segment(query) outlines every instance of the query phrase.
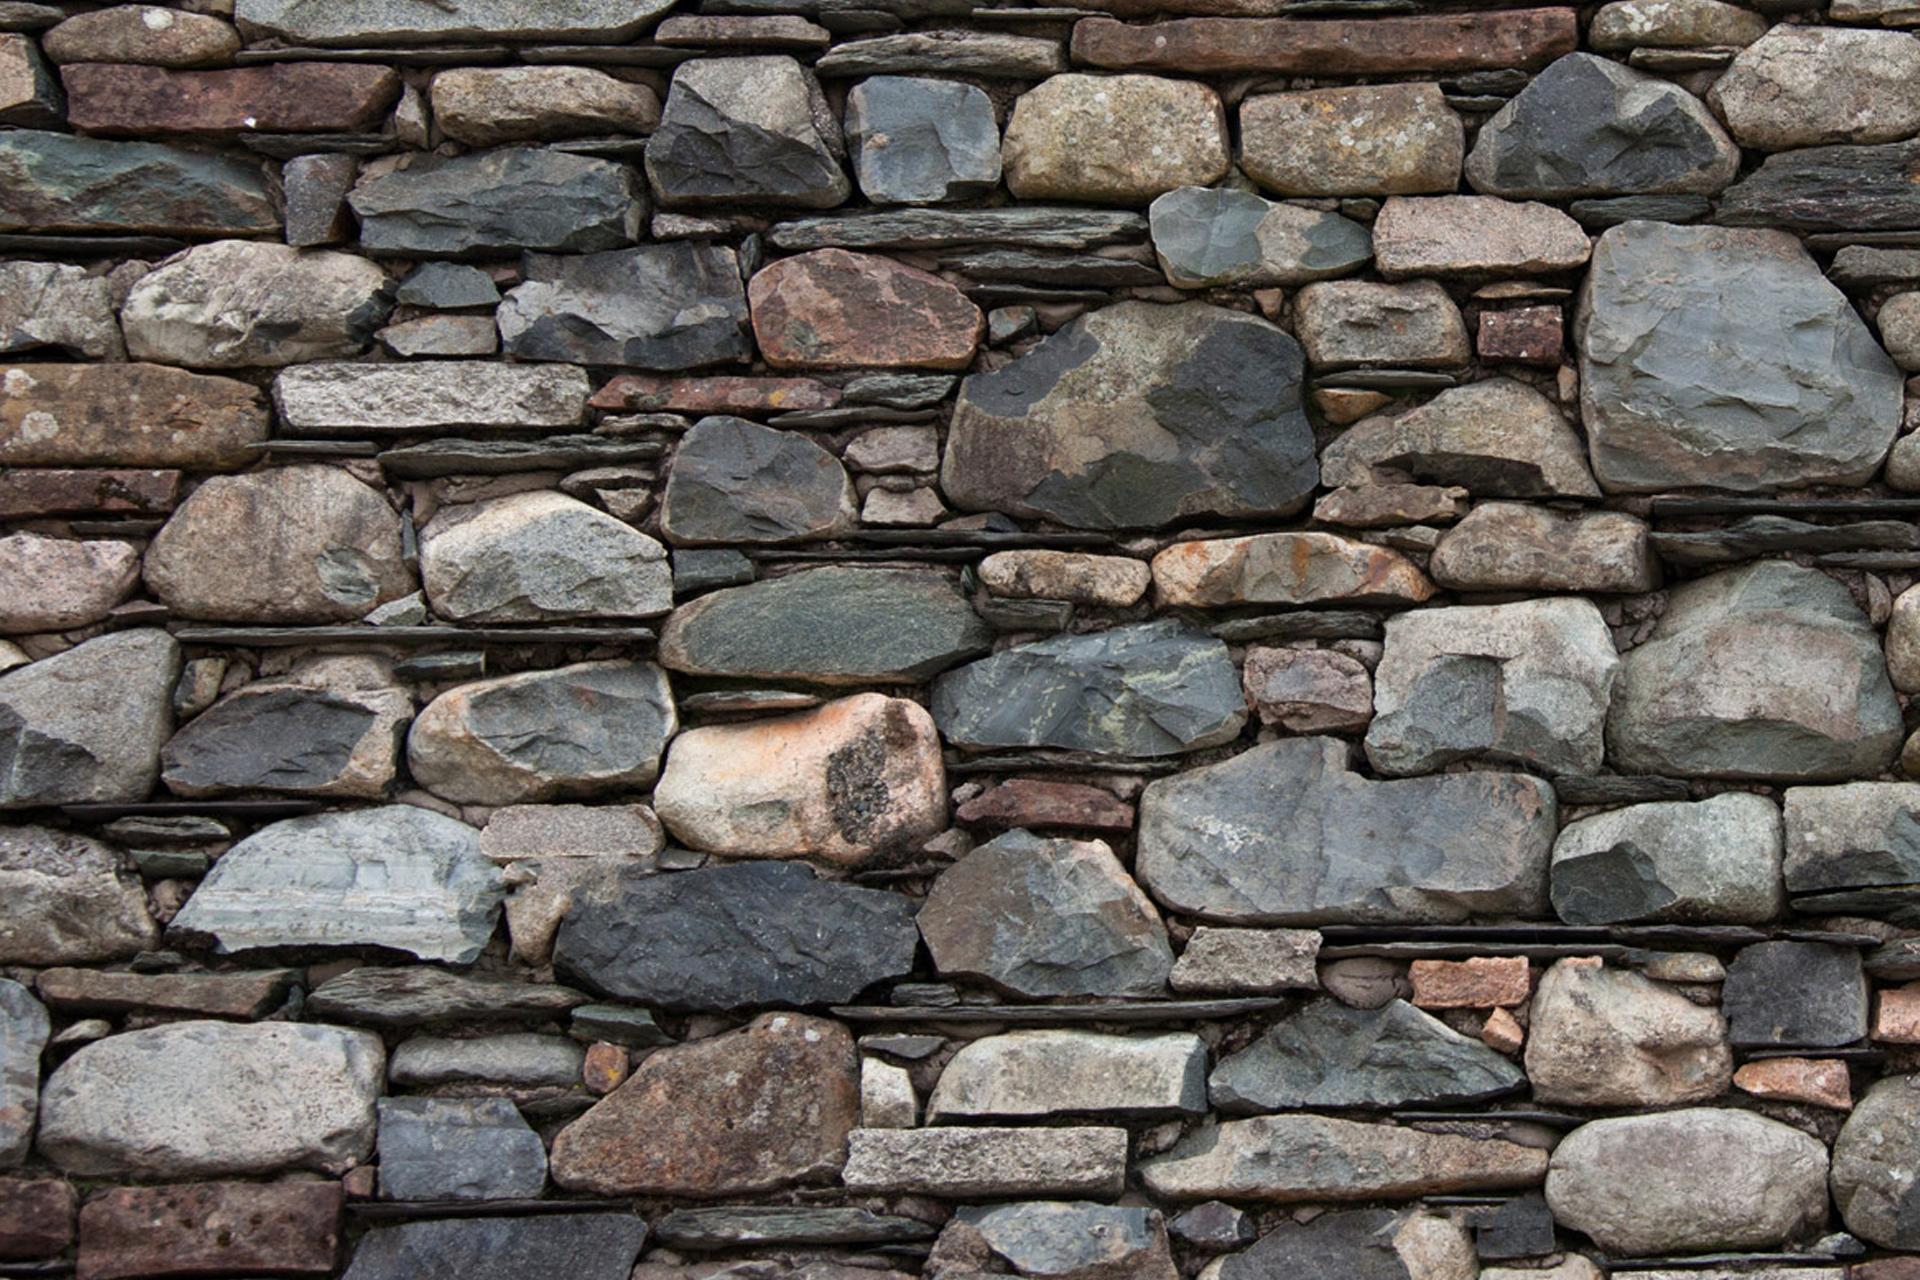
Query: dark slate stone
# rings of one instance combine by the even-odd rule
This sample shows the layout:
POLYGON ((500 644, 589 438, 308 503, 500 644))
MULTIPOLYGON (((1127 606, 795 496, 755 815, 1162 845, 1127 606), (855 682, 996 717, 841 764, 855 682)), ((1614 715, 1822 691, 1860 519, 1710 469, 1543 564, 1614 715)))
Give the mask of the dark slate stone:
MULTIPOLYGON (((48 1012, 26 987, 7 979, 0 979, 0 1169, 11 1169, 25 1162, 30 1147, 38 1105, 42 1057, 51 1030, 48 1012)), ((4 1238, 5 1228, 0 1226, 0 1238, 4 1238)))
POLYGON ((677 241, 629 249, 581 255, 526 254, 524 283, 511 290, 497 313, 504 352, 519 358, 659 370, 679 370, 750 358, 753 349, 747 336, 748 308, 735 251, 726 246, 677 241))
POLYGON ((404 692, 394 689, 337 691, 285 685, 251 691, 244 690, 221 700, 186 724, 161 751, 162 781, 177 794, 193 796, 243 790, 267 790, 301 794, 340 793, 378 796, 393 776, 412 703, 404 692), (365 785, 354 785, 348 770, 358 773, 365 785), (384 726, 378 738, 367 740, 384 726))
POLYGON ((586 1004, 576 1008, 571 1012, 569 1032, 575 1039, 606 1042, 633 1049, 647 1049, 673 1043, 673 1038, 660 1028, 652 1011, 633 1007, 603 1004, 586 1004))
POLYGON ((1662 881, 1653 858, 1631 840, 1624 840, 1605 849, 1563 859, 1552 868, 1551 893, 1555 914, 1570 925, 1601 924, 1647 919, 1678 901, 1680 896, 1662 881))
POLYGON ((381 1197, 393 1200, 482 1200, 538 1197, 545 1188, 547 1167, 546 1148, 512 1102, 503 1097, 449 1098, 405 1096, 384 1098, 378 1104, 378 1172, 381 1197))
POLYGON ((916 410, 936 405, 952 391, 959 379, 949 374, 876 373, 862 375, 849 381, 843 389, 844 400, 850 404, 877 405, 899 410, 916 410))
POLYGON ((305 1011, 317 1020, 383 1027, 406 1028, 445 1022, 484 1020, 544 1021, 564 1014, 587 999, 580 991, 549 983, 509 983, 476 979, 424 965, 407 967, 363 966, 324 981, 307 996, 305 1011))
POLYGON ((671 555, 675 594, 682 595, 723 587, 741 585, 755 581, 754 563, 741 551, 719 548, 708 549, 678 548, 671 555))
POLYGON ((1476 1255, 1483 1260, 1490 1261, 1538 1257, 1554 1253, 1558 1247, 1555 1231, 1555 1221, 1544 1197, 1540 1195, 1525 1195, 1512 1198, 1497 1206, 1478 1207, 1469 1211, 1467 1219, 1471 1226, 1476 1255))
POLYGON ((527 1216, 419 1221, 372 1229, 359 1243, 343 1280, 525 1280, 546 1275, 569 1280, 626 1280, 648 1237, 643 1220, 626 1214, 572 1214, 559 1212, 527 1216))
POLYGON ((690 674, 778 679, 797 678, 832 684, 923 680, 991 647, 994 633, 974 612, 952 578, 939 571, 835 565, 713 592, 676 609, 661 630, 659 660, 670 669, 690 674))
POLYGON ((810 438, 727 416, 709 416, 699 421, 678 443, 661 502, 661 527, 664 537, 673 544, 732 543, 777 543, 829 536, 846 530, 856 522, 853 485, 839 460, 810 438))
POLYGON ((691 60, 677 67, 660 120, 645 149, 646 174, 661 202, 674 206, 730 206, 740 202, 762 202, 822 208, 842 203, 852 188, 838 161, 838 127, 814 77, 789 56, 756 56, 691 60))
POLYGON ((1180 1213, 1169 1222, 1168 1229, 1171 1236, 1196 1249, 1209 1253, 1220 1253, 1243 1247, 1254 1242, 1256 1233, 1253 1221, 1245 1211, 1221 1201, 1213 1200, 1196 1205, 1180 1213))
POLYGON ((262 167, 236 159, 154 143, 109 141, 52 132, 13 130, 0 133, 0 231, 26 230, 96 234, 141 233, 215 237, 277 235, 282 226, 270 200, 262 167))
POLYGON ((865 79, 848 91, 844 125, 856 175, 865 197, 876 204, 937 202, 968 199, 991 193, 1001 175, 1000 136, 990 99, 982 89, 970 84, 916 77, 884 75, 865 79))
POLYGON ((1865 1037, 1868 1030, 1868 989, 1859 952, 1853 947, 1783 940, 1758 943, 1742 949, 1728 966, 1721 1005, 1730 1025, 1729 1042, 1735 1046, 1781 1046, 1827 1048, 1849 1045, 1865 1037))
POLYGON ((816 879, 810 867, 787 862, 752 862, 671 873, 627 876, 576 903, 558 931, 554 955, 557 972, 609 996, 674 1009, 731 1009, 763 1005, 799 1006, 849 1000, 874 983, 908 974, 918 941, 911 901, 894 893, 816 879))
POLYGON ((800 219, 775 224, 768 236, 773 247, 791 252, 830 247, 854 249, 927 249, 984 243, 1035 248, 1081 249, 1128 240, 1144 240, 1148 232, 1148 220, 1138 212, 1065 206, 1025 206, 969 210, 899 209, 800 219))
POLYGON ((627 165, 540 148, 512 147, 448 157, 430 154, 414 157, 404 168, 360 180, 347 199, 361 223, 360 243, 365 252, 423 256, 518 252, 522 248, 580 253, 622 247, 637 238, 647 211, 635 172, 627 165))
POLYGON ((1652 532, 1650 541, 1657 554, 1668 566, 1724 564, 1782 552, 1825 552, 1867 549, 1920 549, 1920 527, 1909 521, 1882 520, 1835 525, 1815 524, 1778 515, 1760 515, 1739 519, 1719 528, 1696 532, 1652 532))
POLYGON ((1767 156, 1760 168, 1722 193, 1717 220, 1733 226, 1778 226, 1805 231, 1903 230, 1920 225, 1920 188, 1913 176, 1920 168, 1920 140, 1875 145, 1836 145, 1805 148, 1767 156))
POLYGON ((1222 1259, 1215 1280, 1279 1280, 1307 1276, 1339 1276, 1343 1280, 1411 1280, 1415 1274, 1394 1248, 1394 1239, 1408 1211, 1365 1209, 1324 1213, 1305 1222, 1283 1222, 1246 1251, 1222 1259))
POLYGON ((351 237, 352 221, 346 215, 345 198, 358 172, 358 162, 352 155, 333 153, 296 155, 282 165, 282 186, 285 202, 286 242, 292 246, 334 245, 351 237))
POLYGON ((655 1224, 655 1240, 677 1249, 722 1249, 774 1245, 830 1244, 886 1244, 928 1239, 937 1234, 934 1227, 917 1219, 878 1215, 863 1208, 830 1206, 744 1205, 736 1206, 674 1209, 655 1224))
POLYGON ((1601 230, 1630 221, 1640 220, 1678 224, 1694 222, 1711 212, 1712 202, 1708 197, 1697 195, 1637 195, 1576 200, 1567 207, 1572 216, 1589 230, 1601 230))
POLYGON ((1251 1114, 1309 1107, 1397 1107, 1478 1102, 1520 1089, 1526 1076, 1512 1061, 1475 1040, 1471 1040, 1401 999, 1374 1010, 1350 1008, 1335 1000, 1323 998, 1277 1024, 1253 1044, 1219 1062, 1208 1081, 1213 1107, 1230 1114, 1251 1114))
POLYGON ((1661 193, 1711 194, 1734 181, 1740 152, 1702 102, 1675 84, 1591 54, 1577 53, 1562 57, 1534 76, 1529 85, 1481 128, 1465 169, 1468 182, 1479 192, 1511 198, 1543 199, 1661 193))
POLYGON ((966 747, 1048 747, 1147 758, 1214 746, 1237 737, 1246 719, 1246 703, 1224 642, 1165 619, 1083 635, 1061 636, 1008 649, 939 677, 931 705, 936 724, 949 743, 966 747))
POLYGON ((1099 529, 1150 528, 1197 515, 1278 516, 1298 511, 1312 493, 1319 476, 1311 430, 1300 404, 1304 355, 1294 339, 1264 320, 1200 303, 1169 305, 1128 301, 1084 315, 1005 367, 967 378, 961 387, 943 462, 942 487, 957 506, 1099 529))
POLYGON ((555 435, 533 440, 469 439, 443 438, 381 451, 377 459, 388 475, 407 480, 451 475, 500 474, 550 469, 574 470, 652 460, 661 452, 658 442, 594 435, 555 435))
POLYGON ((486 271, 468 264, 439 261, 429 261, 418 264, 397 287, 396 301, 399 305, 441 309, 493 306, 500 301, 500 295, 492 278, 486 271))
POLYGON ((180 648, 170 635, 154 628, 110 633, 0 675, 0 809, 71 803, 124 803, 145 800, 159 773, 159 755, 171 726, 171 693, 181 670, 180 648))

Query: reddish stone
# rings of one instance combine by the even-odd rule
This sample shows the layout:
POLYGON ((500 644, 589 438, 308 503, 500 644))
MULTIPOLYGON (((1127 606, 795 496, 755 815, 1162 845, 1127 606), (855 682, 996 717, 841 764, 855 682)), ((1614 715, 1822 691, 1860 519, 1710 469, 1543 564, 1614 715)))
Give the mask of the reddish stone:
POLYGON ((16 1260, 48 1258, 62 1253, 72 1241, 77 1197, 72 1185, 57 1179, 36 1180, 0 1179, 0 1259, 16 1260))
POLYGON ((963 370, 970 364, 984 328, 984 316, 959 288, 929 273, 879 256, 824 249, 777 261, 757 273, 748 285, 752 324, 765 360, 776 368, 900 367, 963 370))
POLYGON ((960 823, 1002 830, 1017 828, 1070 828, 1125 835, 1133 830, 1135 807, 1101 788, 1087 785, 1018 778, 998 784, 959 807, 955 816, 960 823))
POLYGON ((338 1249, 343 1192, 338 1182, 302 1181, 265 1184, 220 1182, 112 1189, 90 1200, 80 1212, 80 1246, 75 1280, 123 1280, 127 1278, 263 1274, 327 1274, 333 1270, 338 1249))
POLYGON ((126 64, 71 64, 60 69, 67 93, 69 122, 80 131, 104 135, 138 137, 171 134, 219 135, 252 133, 362 131, 378 127, 400 94, 399 73, 386 66, 340 62, 279 62, 223 70, 187 71, 126 64))
POLYGON ((751 414, 834 408, 841 402, 840 390, 807 378, 764 378, 728 376, 669 378, 646 375, 621 375, 614 378, 588 401, 592 407, 605 410, 658 411, 725 414, 751 414))
POLYGON ((1560 308, 1552 306, 1532 306, 1511 310, 1482 312, 1479 317, 1477 347, 1482 360, 1511 362, 1555 368, 1561 363, 1563 352, 1563 315, 1560 308))
POLYGON ((1877 999, 1872 1039, 1886 1043, 1905 1044, 1920 1044, 1920 989, 1909 986, 1879 991, 1877 999))
POLYGON ((595 1042, 588 1047, 583 1064, 583 1081, 588 1090, 597 1095, 608 1095, 629 1077, 629 1060, 627 1051, 620 1046, 603 1042, 595 1042))
POLYGON ((114 1012, 142 1009, 236 1019, 260 1018, 280 1008, 296 971, 288 969, 252 971, 234 974, 142 974, 55 967, 41 972, 35 981, 39 996, 49 1004, 91 1011, 114 1012))
POLYGON ((1506 1008, 1495 1008, 1487 1018, 1480 1032, 1480 1040, 1489 1047, 1501 1053, 1512 1054, 1518 1052, 1524 1044, 1525 1031, 1506 1008))
POLYGON ((35 363, 0 366, 0 465, 55 466, 166 467, 227 470, 240 467, 255 456, 251 446, 267 438, 269 417, 262 392, 245 382, 146 363, 106 364, 35 363))
POLYGON ((178 502, 182 473, 174 470, 126 470, 13 469, 0 472, 0 519, 17 519, 60 514, 105 512, 166 513, 178 502))
MULTIPOLYGON (((1578 26, 1574 9, 1558 8, 1384 18, 1309 20, 1278 18, 1199 17, 1134 26, 1109 18, 1085 18, 1075 24, 1071 54, 1076 63, 1111 69, 1184 73, 1245 72, 1323 76, 1454 72, 1508 68, 1536 69, 1577 48, 1578 26)), ((1119 0, 1113 9, 1124 14, 1166 12, 1158 0, 1119 0)))
POLYGON ((1757 1097, 1800 1102, 1845 1110, 1852 1106, 1849 1074, 1845 1063, 1839 1060, 1783 1057, 1757 1060, 1745 1064, 1734 1073, 1733 1082, 1740 1089, 1757 1097))
POLYGON ((1530 995, 1529 964, 1524 956, 1508 957, 1475 957, 1462 961, 1420 960, 1412 962, 1409 976, 1414 989, 1412 1004, 1425 1009, 1510 1007, 1524 1003, 1530 995))
POLYGON ((1854 1264, 1848 1271, 1849 1280, 1920 1280, 1920 1257, 1908 1256, 1898 1256, 1854 1264))

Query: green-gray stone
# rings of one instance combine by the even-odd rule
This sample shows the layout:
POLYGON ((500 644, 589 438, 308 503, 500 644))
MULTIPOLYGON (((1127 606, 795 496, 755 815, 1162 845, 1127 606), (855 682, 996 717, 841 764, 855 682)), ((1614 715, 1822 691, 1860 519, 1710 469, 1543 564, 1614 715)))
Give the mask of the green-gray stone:
POLYGON ((0 131, 0 231, 148 234, 245 237, 278 234, 282 224, 271 203, 261 166, 236 159, 157 143, 112 141, 34 130, 0 131))
POLYGON ((1169 280, 1181 287, 1297 285, 1351 273, 1372 259, 1372 237, 1367 227, 1346 218, 1267 200, 1253 193, 1223 188, 1182 187, 1157 197, 1148 209, 1155 252, 1169 280))

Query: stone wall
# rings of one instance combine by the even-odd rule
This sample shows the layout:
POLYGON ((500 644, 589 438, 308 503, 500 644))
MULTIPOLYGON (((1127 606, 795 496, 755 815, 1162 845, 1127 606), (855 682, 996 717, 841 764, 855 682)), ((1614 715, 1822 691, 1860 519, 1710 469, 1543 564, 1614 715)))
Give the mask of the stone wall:
POLYGON ((731 1280, 1516 1280, 1920 1278, 1920 780, 1920 457, 1903 370, 1920 369, 1920 38, 1910 0, 1626 0, 1574 10, 1388 0, 1084 0, 1091 8, 922 0, 219 0, 119 7, 0 1, 0 1275, 731 1280))

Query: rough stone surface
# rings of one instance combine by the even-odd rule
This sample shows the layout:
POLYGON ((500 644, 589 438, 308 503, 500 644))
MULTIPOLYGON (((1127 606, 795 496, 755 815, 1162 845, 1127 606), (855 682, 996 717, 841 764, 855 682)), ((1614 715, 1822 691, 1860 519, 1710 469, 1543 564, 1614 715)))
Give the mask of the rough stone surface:
POLYGON ((1722 1005, 1729 1022, 1731 1043, 1740 1046, 1799 1046, 1826 1048, 1845 1046, 1865 1038, 1868 1031, 1868 988, 1858 951, 1854 947, 1780 939, 1743 948, 1728 966, 1722 1005))
MULTIPOLYGON (((1563 9, 1537 9, 1496 13, 1392 16, 1379 21, 1374 15, 1303 21, 1285 12, 1281 0, 1180 0, 1179 11, 1216 15, 1134 27, 1107 19, 1086 19, 1076 25, 1072 51, 1077 61, 1108 68, 1210 73, 1236 71, 1268 76, 1402 75, 1542 66, 1577 46, 1578 26, 1574 14, 1563 9)), ((1101 0, 1098 8, 1128 16, 1161 17, 1168 7, 1153 0, 1101 0)))
POLYGON ((119 541, 70 541, 22 531, 0 538, 0 580, 7 584, 9 597, 0 603, 0 633, 12 634, 77 629, 100 621, 131 592, 139 579, 139 551, 119 541))
POLYGON ((1279 724, 1300 734, 1364 731, 1373 715, 1373 688, 1371 674, 1361 662, 1342 653, 1320 650, 1250 647, 1243 668, 1243 687, 1262 724, 1279 724))
POLYGON ((461 68, 439 72, 432 80, 430 98, 434 120, 448 137, 476 147, 575 136, 650 132, 660 118, 658 95, 644 85, 630 83, 589 67, 528 66, 500 68, 461 68))
POLYGON ((1096 76, 1075 73, 1055 76, 1019 96, 1002 144, 1006 181, 1011 194, 1023 199, 1058 199, 1140 204, 1177 187, 1206 186, 1223 176, 1229 168, 1224 110, 1216 93, 1204 84, 1140 75, 1096 76))
POLYGON ((1761 1059, 1749 1062, 1735 1071, 1733 1081, 1737 1088, 1761 1098, 1803 1103, 1850 1111, 1854 1105, 1846 1062, 1840 1060, 1786 1057, 1761 1059))
POLYGON ((1918 1189, 1911 1172, 1919 1152, 1920 1093, 1912 1076, 1891 1076, 1873 1084, 1855 1107, 1833 1143, 1831 1186, 1835 1203, 1847 1230, 1887 1249, 1911 1250, 1920 1245, 1920 1229, 1913 1224, 1918 1189))
POLYGON ((1181 1033, 1128 1037, 1073 1030, 1024 1030, 969 1041, 946 1065, 928 1104, 927 1121, 1023 1120, 1064 1114, 1113 1115, 1141 1119, 1178 1117, 1206 1112, 1206 1046, 1196 1035, 1181 1033))
POLYGON ((757 56, 741 58, 696 59, 679 64, 660 121, 645 151, 646 174, 660 202, 675 207, 728 206, 740 201, 826 209, 844 201, 852 189, 838 159, 842 144, 836 133, 823 132, 820 88, 811 75, 789 56, 757 56))
POLYGON ((40 966, 89 963, 123 958, 156 945, 159 936, 138 880, 124 869, 120 856, 105 844, 81 835, 33 826, 0 827, 0 963, 40 966))
POLYGON ((1550 206, 1529 202, 1510 202, 1487 196, 1396 197, 1388 198, 1374 225, 1374 248, 1378 270, 1390 280, 1427 275, 1501 276, 1569 271, 1585 265, 1590 254, 1587 236, 1568 215, 1550 206))
POLYGON ((1179 187, 1156 197, 1148 208, 1153 245, 1162 271, 1176 287, 1296 285, 1346 274, 1362 267, 1372 257, 1371 238, 1366 229, 1350 219, 1266 200, 1250 192, 1206 187, 1179 187))
POLYGON ((1920 97, 1912 83, 1920 71, 1920 39, 1902 32, 1780 25, 1743 49, 1710 91, 1709 100, 1740 144, 1771 151, 1841 142, 1867 144, 1896 141, 1920 133, 1920 97))
POLYGON ((259 130, 281 134, 364 130, 379 125, 401 92, 400 76, 392 67, 350 63, 278 61, 259 65, 216 70, 181 70, 135 65, 77 64, 62 68, 70 124, 89 134, 130 137, 229 137, 259 130))
POLYGON ((75 1274, 88 1280, 135 1280, 156 1275, 200 1275, 243 1270, 314 1274, 331 1271, 339 1248, 343 1189, 337 1182, 286 1182, 271 1185, 219 1182, 152 1188, 113 1188, 89 1199, 79 1217, 80 1250, 75 1274))
POLYGON ((1621 511, 1563 512, 1519 503, 1482 502, 1439 539, 1428 566, 1435 582, 1444 587, 1477 591, 1544 591, 1635 594, 1654 590, 1660 583, 1660 562, 1652 550, 1647 522, 1621 511))
POLYGON ((10 980, 0 979, 0 1168, 12 1168, 24 1164, 29 1153, 39 1101, 41 1059, 52 1027, 46 1009, 25 986, 10 980))
POLYGON ((1799 893, 1827 890, 1920 883, 1920 786, 1913 783, 1861 782, 1827 787, 1793 787, 1784 792, 1784 869, 1788 891, 1799 893))
POLYGON ((212 15, 152 5, 131 4, 73 14, 41 35, 41 47, 49 61, 59 64, 88 62, 107 63, 136 63, 172 67, 219 65, 229 61, 242 44, 233 26, 212 15))
POLYGON ((677 370, 741 359, 752 353, 745 331, 748 311, 734 250, 722 246, 673 242, 588 254, 528 254, 525 261, 526 281, 509 292, 497 315, 504 351, 525 359, 677 370))
POLYGON ((312 364, 290 369, 275 377, 273 394, 283 422, 295 434, 329 435, 345 432, 443 432, 464 426, 535 429, 576 426, 582 416, 589 387, 584 369, 566 367, 534 367, 460 361, 418 361, 401 364, 312 364))
POLYGON ((1697 802, 1661 802, 1628 806, 1566 824, 1555 843, 1552 867, 1552 896, 1556 913, 1568 924, 1590 925, 1638 922, 1764 923, 1774 918, 1786 904, 1781 881, 1782 836, 1780 815, 1771 800, 1761 796, 1729 792, 1697 802))
POLYGON ((406 1027, 480 1018, 533 1021, 555 1017, 586 1001, 584 994, 563 986, 521 982, 498 982, 465 977, 427 965, 394 968, 360 967, 321 982, 309 994, 305 1008, 315 1018, 380 1027, 406 1027))
POLYGON ((1383 415, 1364 419, 1340 435, 1324 452, 1321 461, 1322 484, 1363 487, 1386 475, 1409 476, 1433 484, 1462 486, 1480 498, 1599 497, 1580 439, 1552 403, 1523 383, 1507 378, 1495 378, 1444 391, 1419 407, 1396 417, 1383 415))
POLYGON ((755 274, 748 287, 754 332, 764 359, 775 368, 920 368, 957 371, 968 368, 985 327, 983 313, 954 285, 929 273, 883 257, 827 248, 778 260, 755 274))
POLYGON ((0 1258, 15 1259, 51 1258, 62 1254, 73 1241, 78 1195, 71 1183, 58 1178, 0 1178, 0 1258))
POLYGON ((1156 555, 1152 563, 1153 581, 1161 604, 1179 607, 1213 607, 1239 605, 1390 604, 1421 604, 1433 594, 1432 584, 1410 561, 1395 552, 1331 534, 1310 532, 1274 534, 1175 543, 1156 555))
MULTIPOLYGON (((1283 1221, 1250 1248, 1230 1255, 1206 1271, 1209 1280, 1253 1280, 1261 1276, 1307 1274, 1322 1270, 1355 1280, 1468 1280, 1500 1273, 1479 1271, 1472 1236, 1452 1218, 1424 1210, 1365 1209, 1327 1212, 1303 1221, 1283 1221)), ((1598 1280, 1598 1273, 1561 1276, 1554 1271, 1524 1273, 1535 1280, 1598 1280)))
POLYGON ((107 281, 78 267, 42 262, 14 261, 0 264, 0 352, 55 349, 77 359, 116 359, 125 354, 107 281))
POLYGON ((360 224, 360 246, 370 252, 411 256, 436 256, 519 249, 582 253, 621 247, 637 238, 646 206, 633 169, 611 161, 542 148, 508 147, 454 156, 412 155, 390 171, 363 175, 347 199, 360 224))
POLYGON ((572 1039, 540 1033, 516 1032, 472 1037, 411 1036, 395 1047, 388 1066, 389 1083, 404 1087, 474 1084, 499 1087, 563 1087, 580 1083, 586 1050, 572 1039))
POLYGON ((58 654, 0 674, 0 809, 50 804, 134 802, 144 799, 159 775, 159 753, 171 729, 170 699, 181 668, 180 646, 168 634, 151 628, 102 635, 58 654))
POLYGON ((97 365, 47 364, 0 366, 0 464, 25 467, 52 466, 187 467, 212 470, 231 470, 251 459, 251 446, 267 438, 270 423, 263 395, 246 383, 148 364, 97 365))
POLYGON ((1107 608, 1125 608, 1142 598, 1152 578, 1148 565, 1130 558, 1043 550, 1015 550, 991 553, 979 563, 977 573, 990 592, 1003 598, 1064 600, 1107 608))
POLYGON ((1751 10, 1717 0, 1611 0, 1595 14, 1588 30, 1591 47, 1603 52, 1619 52, 1639 48, 1746 47, 1762 36, 1769 29, 1766 17, 1751 10))
POLYGON ((341 47, 392 46, 508 40, 543 41, 621 42, 640 34, 669 6, 655 0, 557 0, 464 0, 451 11, 429 0, 387 0, 343 9, 330 5, 315 6, 305 0, 237 0, 232 9, 242 32, 250 39, 277 38, 291 43, 341 47))
POLYGON ((1110 1197, 1120 1192, 1126 1178, 1127 1130, 1113 1127, 982 1128, 947 1126, 921 1129, 855 1129, 849 1136, 849 1159, 841 1174, 845 1186, 853 1192, 893 1192, 970 1199, 992 1196, 1087 1195, 1110 1197))
POLYGON ((1726 1021, 1715 1010, 1698 1006, 1670 987, 1636 973, 1561 960, 1542 977, 1532 1001, 1525 1064, 1536 1101, 1583 1106, 1667 1106, 1713 1098, 1727 1091, 1732 1071, 1726 1021))
POLYGON ((259 167, 244 160, 157 143, 112 141, 17 128, 0 137, 0 231, 38 230, 93 234, 276 235, 282 230, 259 167))
POLYGON ((860 82, 848 91, 845 119, 846 142, 861 191, 874 204, 926 204, 969 199, 989 193, 998 183, 1002 169, 999 132, 988 95, 976 86, 956 82, 878 74, 860 82))
POLYGON ((1319 985, 1314 962, 1322 942, 1319 933, 1310 930, 1240 929, 1201 926, 1193 930, 1168 980, 1176 992, 1266 993, 1295 988, 1313 989, 1319 985))
POLYGON ((1299 293, 1295 302, 1297 331, 1310 362, 1317 370, 1334 370, 1369 365, 1384 365, 1395 368, 1451 368, 1466 364, 1472 356, 1461 312, 1444 289, 1431 280, 1398 285, 1354 281, 1310 285, 1299 293))
POLYGON ((639 1217, 622 1213, 570 1213, 563 1211, 533 1215, 425 1220, 374 1228, 360 1241, 345 1280, 514 1280, 546 1271, 580 1280, 627 1280, 647 1238, 647 1226, 639 1217))
POLYGON ((1447 104, 1437 83, 1406 83, 1250 96, 1240 105, 1241 167, 1258 184, 1283 196, 1381 196, 1452 192, 1458 183, 1465 146, 1463 122, 1447 104))
POLYGON ((259 790, 318 797, 384 798, 396 777, 401 743, 415 706, 407 691, 389 684, 358 689, 343 681, 331 686, 324 680, 311 682, 260 681, 232 692, 198 715, 167 741, 161 757, 162 780, 171 793, 185 797, 213 796, 259 790))
POLYGON ((464 622, 516 623, 578 618, 645 617, 668 613, 672 606, 671 570, 662 544, 619 520, 562 494, 536 490, 469 506, 444 509, 420 531, 421 581, 434 611, 445 618, 464 622))

